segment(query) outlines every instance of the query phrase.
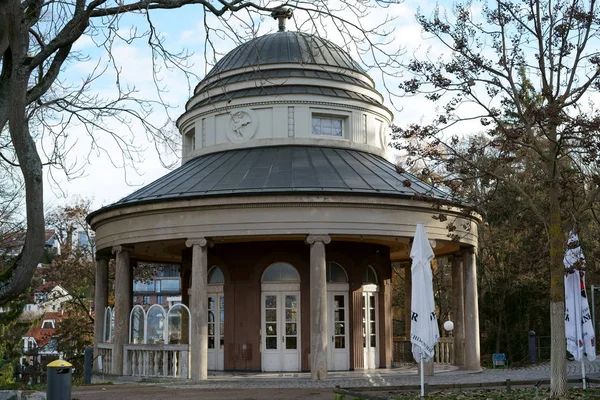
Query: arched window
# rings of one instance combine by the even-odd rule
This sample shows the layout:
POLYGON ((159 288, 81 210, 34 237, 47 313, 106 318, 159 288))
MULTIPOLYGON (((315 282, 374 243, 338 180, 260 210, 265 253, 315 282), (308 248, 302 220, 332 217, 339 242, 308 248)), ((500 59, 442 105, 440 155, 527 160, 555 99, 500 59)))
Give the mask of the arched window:
POLYGON ((299 282, 300 278, 299 274, 293 266, 287 263, 281 262, 277 262, 267 267, 263 274, 262 282, 277 282, 281 281, 290 282, 299 282))
POLYGON ((217 266, 215 266, 209 270, 208 277, 208 284, 223 284, 224 282, 224 276, 222 270, 217 266))
POLYGON ((109 305, 105 309, 104 333, 104 342, 108 343, 112 343, 113 334, 114 330, 114 314, 112 309, 109 305))
POLYGON ((347 275, 343 267, 339 264, 335 262, 327 262, 326 267, 326 276, 327 282, 332 283, 347 283, 348 279, 347 275))
POLYGON ((373 284, 377 285, 378 284, 377 275, 374 269, 371 265, 366 266, 365 279, 363 283, 368 284, 373 284))
POLYGON ((173 306, 167 313, 168 329, 168 344, 189 344, 191 330, 190 319, 190 310, 183 304, 180 303, 173 306))
POLYGON ((133 307, 130 316, 130 343, 135 344, 144 344, 145 324, 146 313, 141 305, 137 305, 133 307))
POLYGON ((147 315, 147 329, 146 344, 161 344, 165 343, 165 339, 166 323, 165 324, 166 315, 165 311, 161 305, 156 304, 151 306, 148 310, 147 315))

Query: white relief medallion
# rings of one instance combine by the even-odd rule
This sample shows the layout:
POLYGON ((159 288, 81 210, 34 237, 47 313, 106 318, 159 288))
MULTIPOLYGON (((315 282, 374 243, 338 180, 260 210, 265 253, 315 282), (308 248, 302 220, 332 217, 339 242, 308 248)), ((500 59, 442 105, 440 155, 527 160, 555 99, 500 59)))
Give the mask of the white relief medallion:
POLYGON ((248 140, 253 137, 257 130, 258 126, 258 120, 254 111, 249 109, 243 109, 230 112, 229 128, 227 132, 227 136, 231 142, 242 142, 248 140))

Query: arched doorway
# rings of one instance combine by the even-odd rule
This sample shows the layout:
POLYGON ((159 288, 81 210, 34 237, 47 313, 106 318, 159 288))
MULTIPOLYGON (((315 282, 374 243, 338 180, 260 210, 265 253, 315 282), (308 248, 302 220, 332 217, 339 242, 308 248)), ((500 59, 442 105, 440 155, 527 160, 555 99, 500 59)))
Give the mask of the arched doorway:
POLYGON ((218 266, 213 266, 208 273, 208 344, 207 361, 209 370, 224 370, 224 330, 225 314, 224 312, 225 302, 223 286, 224 282, 224 274, 218 266))
POLYGON ((372 266, 368 265, 365 270, 365 274, 362 288, 363 292, 362 297, 362 313, 363 321, 362 325, 364 366, 367 369, 379 368, 379 338, 378 333, 379 329, 378 324, 378 280, 376 272, 372 266))
POLYGON ((328 336, 330 340, 328 348, 328 369, 333 371, 340 370, 349 370, 349 357, 348 318, 348 293, 349 289, 347 273, 340 264, 333 262, 327 262, 326 267, 326 272, 328 299, 328 336))
POLYGON ((300 276, 294 267, 288 263, 276 262, 265 269, 262 276, 261 317, 261 339, 262 371, 299 371, 301 367, 300 360, 300 276))

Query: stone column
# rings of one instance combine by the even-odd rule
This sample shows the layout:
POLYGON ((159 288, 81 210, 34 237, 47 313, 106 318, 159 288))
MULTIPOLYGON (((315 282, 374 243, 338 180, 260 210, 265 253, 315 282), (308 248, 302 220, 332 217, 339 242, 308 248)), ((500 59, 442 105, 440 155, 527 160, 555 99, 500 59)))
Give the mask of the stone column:
POLYGON ((380 303, 379 311, 380 327, 380 368, 392 368, 393 358, 393 338, 392 315, 392 288, 391 279, 385 279, 380 285, 380 293, 379 291, 380 303))
POLYGON ((191 379, 197 381, 206 380, 207 376, 208 324, 207 272, 207 250, 210 243, 206 238, 196 238, 186 240, 186 246, 191 247, 192 251, 191 280, 192 284, 190 293, 191 331, 190 349, 191 359, 190 365, 191 369, 191 379))
MULTIPOLYGON (((188 255, 187 259, 184 259, 180 267, 182 303, 190 309, 190 297, 189 293, 190 289, 191 273, 191 259, 188 255)), ((189 330, 190 326, 191 312, 189 318, 183 318, 182 323, 182 344, 189 344, 190 337, 189 330)))
POLYGON ((130 256, 132 248, 124 246, 114 246, 111 251, 116 255, 115 288, 115 306, 114 310, 115 316, 113 342, 112 365, 112 373, 116 375, 123 375, 124 371, 124 351, 123 346, 129 342, 129 318, 132 307, 133 297, 133 289, 132 272, 130 262, 130 256))
POLYGON ((464 303, 464 281, 463 254, 455 254, 452 260, 452 320, 454 324, 453 336, 454 340, 455 365, 460 366, 465 366, 465 352, 464 354, 465 338, 464 303))
POLYGON ((328 341, 327 324, 327 293, 326 270, 326 261, 325 244, 331 243, 331 238, 327 235, 309 235, 306 240, 310 247, 310 321, 311 353, 311 376, 313 380, 326 380, 328 367, 327 362, 328 355, 327 350, 328 341))
POLYGON ((352 343, 351 352, 351 369, 363 369, 364 367, 363 323, 363 317, 362 302, 363 300, 362 281, 361 279, 361 283, 351 283, 351 309, 350 307, 351 314, 351 327, 350 338, 352 343))
POLYGON ((94 314, 94 370, 98 371, 98 358, 99 353, 97 345, 104 342, 104 335, 105 309, 108 304, 108 258, 102 257, 98 257, 96 260, 95 281, 94 314))
POLYGON ((469 370, 478 370, 481 368, 480 363, 480 347, 479 326, 478 303, 476 257, 473 247, 464 252, 463 257, 465 276, 465 317, 465 367, 469 370))
POLYGON ((405 266, 405 288, 405 301, 404 305, 405 317, 405 335, 407 340, 411 340, 411 313, 412 291, 412 274, 411 269, 412 263, 408 262, 405 266))

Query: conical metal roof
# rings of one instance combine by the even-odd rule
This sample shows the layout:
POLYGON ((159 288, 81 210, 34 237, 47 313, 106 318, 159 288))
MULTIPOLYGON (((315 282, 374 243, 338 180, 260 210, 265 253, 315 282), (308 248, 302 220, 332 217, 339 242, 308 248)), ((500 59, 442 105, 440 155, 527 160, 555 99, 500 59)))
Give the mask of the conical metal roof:
POLYGON ((397 172, 394 164, 376 155, 356 150, 309 146, 279 146, 225 151, 198 157, 150 184, 115 203, 91 214, 88 220, 94 215, 112 208, 142 203, 222 196, 280 194, 341 194, 368 195, 432 199, 450 201, 452 196, 419 180, 411 174, 397 172))

